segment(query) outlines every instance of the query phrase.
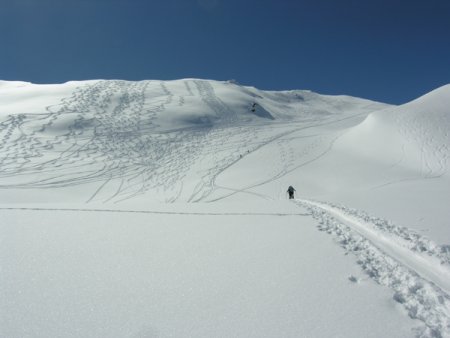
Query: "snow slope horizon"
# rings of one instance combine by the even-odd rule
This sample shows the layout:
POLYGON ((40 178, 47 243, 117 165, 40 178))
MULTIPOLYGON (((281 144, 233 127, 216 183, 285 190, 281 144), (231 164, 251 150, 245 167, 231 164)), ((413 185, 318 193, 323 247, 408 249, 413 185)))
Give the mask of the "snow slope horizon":
POLYGON ((450 217, 445 207, 450 189, 448 168, 450 116, 450 85, 444 86, 402 106, 392 106, 352 97, 322 95, 308 91, 262 91, 230 82, 193 79, 168 81, 151 80, 135 82, 115 80, 74 81, 63 84, 38 85, 22 82, 0 81, 0 199, 9 203, 38 202, 120 202, 128 199, 160 202, 194 202, 256 198, 274 200, 285 198, 284 187, 294 184, 303 196, 356 207, 422 231, 426 229, 437 242, 450 243, 447 221, 450 217))
POLYGON ((1 280, 9 310, 2 326, 8 336, 98 336, 184 336, 208 337, 228 334, 241 337, 282 336, 411 336, 414 326, 419 337, 450 337, 450 287, 449 174, 450 86, 444 86, 403 106, 392 106, 352 97, 322 95, 308 91, 271 92, 227 82, 193 79, 168 81, 103 81, 71 82, 60 85, 40 85, 0 82, 0 205, 2 237, 1 267, 8 279, 1 280), (62 303, 78 327, 65 320, 55 320, 42 312, 37 304, 44 304, 47 314, 57 313, 62 303), (293 203, 286 202, 286 186, 295 185, 299 198, 293 203), (333 239, 351 255, 340 257, 333 239), (125 292, 129 297, 110 302, 111 296, 125 292), (82 289, 61 288, 70 279, 69 286, 82 285, 82 289), (360 264, 364 277, 351 267, 360 264), (56 293, 42 287, 50 282, 56 293), (99 271, 94 279, 86 272, 99 271), (244 311, 236 318, 236 306, 244 311), (332 320, 324 326, 321 317, 332 320), (387 288, 374 288, 375 282, 387 288), (169 320, 175 312, 176 323, 169 320))

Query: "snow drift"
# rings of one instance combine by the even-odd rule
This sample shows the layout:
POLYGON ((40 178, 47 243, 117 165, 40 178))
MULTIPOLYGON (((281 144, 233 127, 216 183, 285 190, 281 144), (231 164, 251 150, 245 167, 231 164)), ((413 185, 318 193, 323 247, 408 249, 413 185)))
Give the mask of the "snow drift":
POLYGON ((422 97, 402 106, 371 113, 364 122, 350 131, 345 137, 340 146, 368 159, 383 163, 397 161, 395 165, 405 170, 409 170, 415 173, 416 177, 431 178, 448 175, 448 167, 450 136, 449 132, 450 126, 450 84, 427 94, 422 97))

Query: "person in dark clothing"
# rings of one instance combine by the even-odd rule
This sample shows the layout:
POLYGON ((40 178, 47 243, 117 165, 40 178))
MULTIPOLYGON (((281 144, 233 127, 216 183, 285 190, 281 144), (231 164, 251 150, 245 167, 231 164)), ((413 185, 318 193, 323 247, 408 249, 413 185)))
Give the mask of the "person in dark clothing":
POLYGON ((290 185, 287 191, 289 195, 289 199, 294 199, 294 193, 296 190, 291 186, 290 185))

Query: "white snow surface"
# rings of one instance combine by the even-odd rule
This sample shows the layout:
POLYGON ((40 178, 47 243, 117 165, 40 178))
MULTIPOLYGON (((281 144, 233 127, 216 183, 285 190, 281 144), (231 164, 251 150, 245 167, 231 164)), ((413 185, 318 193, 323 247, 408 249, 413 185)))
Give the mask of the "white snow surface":
POLYGON ((167 81, 91 80, 49 85, 0 80, 0 337, 411 337, 450 337, 450 95, 450 84, 408 103, 397 107, 353 97, 321 95, 310 91, 264 91, 230 82, 195 79, 167 81), (290 184, 296 188, 296 200, 287 201, 286 190, 290 184))

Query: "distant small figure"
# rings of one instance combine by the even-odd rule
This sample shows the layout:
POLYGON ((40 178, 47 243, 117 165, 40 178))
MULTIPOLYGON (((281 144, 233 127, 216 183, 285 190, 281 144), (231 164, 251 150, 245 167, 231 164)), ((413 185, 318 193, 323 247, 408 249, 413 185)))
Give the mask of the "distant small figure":
POLYGON ((289 195, 289 199, 294 199, 294 193, 296 190, 291 186, 290 185, 287 191, 289 195))
POLYGON ((251 111, 254 112, 256 111, 256 105, 258 104, 254 103, 253 102, 251 111))

